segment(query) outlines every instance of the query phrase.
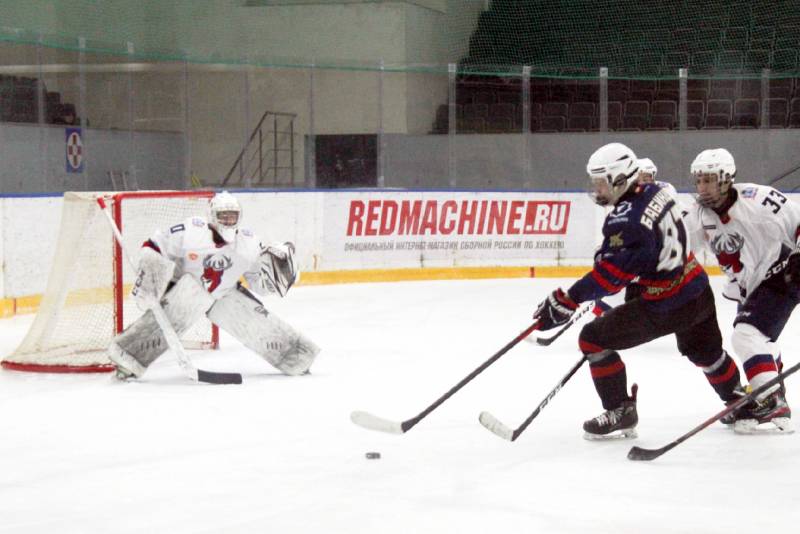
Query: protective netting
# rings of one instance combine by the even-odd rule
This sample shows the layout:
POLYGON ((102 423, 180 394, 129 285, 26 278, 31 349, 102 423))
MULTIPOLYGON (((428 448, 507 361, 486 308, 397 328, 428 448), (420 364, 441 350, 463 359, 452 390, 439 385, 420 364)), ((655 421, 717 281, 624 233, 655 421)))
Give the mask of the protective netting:
MULTIPOLYGON (((618 0, 439 0, 316 2, 305 0, 126 1, 62 0, 15 2, 0 0, 0 122, 8 123, 4 145, 14 160, 0 169, 5 192, 41 192, 192 188, 197 186, 235 188, 460 187, 582 189, 582 172, 566 154, 590 154, 599 140, 590 136, 568 136, 569 151, 560 142, 537 134, 525 139, 489 134, 626 133, 666 169, 686 169, 685 152, 706 146, 727 146, 744 162, 752 162, 754 176, 779 176, 800 165, 793 150, 800 127, 800 0, 767 2, 678 0, 669 2, 618 0), (65 145, 65 128, 81 128, 82 169, 67 167, 59 160, 65 145), (701 139, 689 131, 705 130, 701 139), (636 137, 637 132, 663 133, 636 137)), ((781 183, 800 187, 800 171, 781 183)), ((685 171, 670 173, 683 181, 685 171)))
MULTIPOLYGON (((120 326, 127 327, 142 314, 128 294, 135 275, 125 259, 117 254, 109 222, 95 201, 96 193, 65 193, 58 244, 47 286, 36 318, 25 338, 15 352, 3 360, 3 366, 25 370, 63 372, 94 370, 110 370, 106 350, 120 326), (115 265, 122 267, 122 283, 117 282, 115 265)), ((183 193, 179 197, 169 192, 140 192, 126 198, 117 198, 113 206, 118 215, 123 236, 129 250, 138 255, 140 246, 155 229, 168 227, 190 216, 206 214, 209 192, 183 193)), ((210 322, 204 318, 181 337, 186 348, 212 348, 214 341, 210 322)))
POLYGON ((469 52, 463 63, 463 67, 480 71, 502 70, 505 65, 530 65, 542 71, 568 75, 593 74, 599 66, 608 67, 610 76, 634 76, 643 77, 676 76, 678 68, 688 68, 690 75, 728 75, 757 74, 767 67, 777 74, 792 74, 798 71, 797 59, 800 35, 800 3, 793 1, 764 2, 713 0, 688 0, 669 2, 614 0, 494 0, 488 10, 482 13, 470 41, 469 52))
MULTIPOLYGON (((574 75, 608 66, 612 75, 646 77, 672 75, 682 66, 699 75, 723 75, 757 73, 767 67, 775 73, 797 73, 800 26, 800 2, 793 0, 762 1, 686 0, 668 2, 621 0, 465 0, 403 2, 377 7, 383 2, 361 2, 371 5, 357 12, 359 2, 309 6, 307 1, 230 0, 210 2, 144 0, 140 2, 77 0, 69 2, 50 2, 47 10, 35 3, 0 2, 0 19, 5 21, 0 37, 5 42, 42 43, 47 46, 78 50, 76 38, 81 37, 85 50, 128 54, 130 42, 138 56, 160 60, 189 59, 202 62, 243 63, 265 66, 293 65, 298 66, 334 64, 340 67, 374 68, 379 59, 401 70, 459 62, 463 68, 482 73, 517 71, 519 65, 530 65, 537 71, 574 75), (278 34, 276 25, 290 25, 294 33, 308 31, 326 20, 331 24, 356 18, 362 38, 370 39, 371 26, 392 10, 403 10, 402 3, 418 8, 403 15, 408 23, 419 23, 421 29, 404 43, 406 57, 390 58, 384 49, 373 53, 349 50, 349 57, 326 56, 325 48, 287 46, 294 36, 278 34), (435 15, 425 19, 425 8, 435 15)), ((389 43, 393 35, 382 36, 389 43)))

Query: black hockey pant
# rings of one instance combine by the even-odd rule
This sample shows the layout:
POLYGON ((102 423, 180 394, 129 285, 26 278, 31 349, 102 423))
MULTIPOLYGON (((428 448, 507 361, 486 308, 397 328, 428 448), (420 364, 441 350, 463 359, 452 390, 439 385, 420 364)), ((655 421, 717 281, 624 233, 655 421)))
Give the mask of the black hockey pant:
POLYGON ((593 381, 605 409, 614 409, 628 398, 625 366, 617 351, 632 348, 666 335, 675 334, 679 351, 697 366, 702 368, 709 383, 723 401, 731 400, 733 389, 740 383, 739 370, 732 358, 723 350, 721 333, 717 321, 714 294, 708 285, 698 297, 673 310, 662 312, 653 310, 652 304, 640 298, 636 298, 608 311, 583 327, 579 339, 580 349, 588 356, 593 381))

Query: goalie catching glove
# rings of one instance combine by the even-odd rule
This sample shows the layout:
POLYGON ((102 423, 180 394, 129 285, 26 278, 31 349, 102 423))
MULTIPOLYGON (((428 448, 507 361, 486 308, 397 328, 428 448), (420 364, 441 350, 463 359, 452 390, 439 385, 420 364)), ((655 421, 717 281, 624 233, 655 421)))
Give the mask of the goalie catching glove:
POLYGON ((298 274, 294 258, 295 246, 290 242, 286 242, 282 244, 274 244, 267 246, 261 254, 260 277, 260 285, 263 292, 277 293, 283 298, 288 291, 297 280, 298 274))
POLYGON ((538 330, 547 330, 566 323, 577 309, 578 304, 571 299, 568 294, 563 291, 559 288, 549 295, 537 308, 532 318, 537 320, 539 325, 538 330))

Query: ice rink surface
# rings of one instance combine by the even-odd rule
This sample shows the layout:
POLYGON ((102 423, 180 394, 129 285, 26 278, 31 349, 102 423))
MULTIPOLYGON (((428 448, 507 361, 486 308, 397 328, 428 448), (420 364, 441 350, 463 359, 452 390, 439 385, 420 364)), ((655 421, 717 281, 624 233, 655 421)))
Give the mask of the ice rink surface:
MULTIPOLYGON (((27 533, 471 533, 786 533, 800 530, 800 435, 739 436, 717 423, 651 463, 630 462, 625 456, 631 446, 660 447, 717 412, 723 407, 699 370, 678 354, 672 336, 624 353, 630 383, 639 383, 639 439, 597 443, 582 439, 581 423, 602 411, 585 365, 515 443, 503 441, 480 426, 477 415, 486 409, 513 428, 520 424, 580 356, 577 347, 578 325, 548 348, 521 343, 405 435, 387 435, 358 428, 348 420, 351 410, 365 410, 400 422, 417 414, 527 327, 535 305, 559 284, 570 285, 570 279, 415 282, 294 288, 284 300, 270 299, 270 309, 303 331, 323 348, 310 376, 287 378, 223 333, 222 350, 194 354, 194 361, 208 369, 244 372, 243 386, 196 385, 184 378, 170 354, 161 358, 141 382, 121 383, 107 375, 65 376, 0 371, 0 532, 27 533), (382 459, 366 460, 367 451, 380 451, 382 459)), ((33 319, 30 315, 0 321, 0 350, 3 356, 15 348, 33 319)), ((722 279, 712 278, 727 349, 735 306, 719 297, 722 279)), ((793 317, 781 339, 787 365, 797 363, 798 317, 793 317)), ((788 380, 788 400, 800 409, 800 376, 788 380)))

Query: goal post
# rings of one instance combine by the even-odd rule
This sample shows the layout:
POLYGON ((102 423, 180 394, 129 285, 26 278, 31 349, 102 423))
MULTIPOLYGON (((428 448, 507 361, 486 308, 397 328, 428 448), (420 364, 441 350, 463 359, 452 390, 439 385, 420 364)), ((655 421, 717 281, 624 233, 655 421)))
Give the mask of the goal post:
MULTIPOLYGON (((142 315, 129 293, 135 274, 126 261, 105 216, 95 200, 101 195, 111 207, 113 217, 129 250, 139 251, 141 246, 157 229, 172 226, 191 216, 206 216, 212 191, 139 191, 118 193, 66 192, 64 196, 58 240, 46 288, 34 321, 19 347, 0 362, 5 369, 38 372, 71 373, 112 371, 114 367, 105 353, 113 337, 142 315)), ((204 318, 180 337, 186 349, 213 349, 218 347, 219 335, 216 327, 204 318)))

